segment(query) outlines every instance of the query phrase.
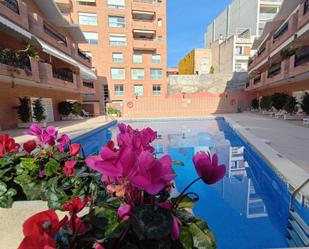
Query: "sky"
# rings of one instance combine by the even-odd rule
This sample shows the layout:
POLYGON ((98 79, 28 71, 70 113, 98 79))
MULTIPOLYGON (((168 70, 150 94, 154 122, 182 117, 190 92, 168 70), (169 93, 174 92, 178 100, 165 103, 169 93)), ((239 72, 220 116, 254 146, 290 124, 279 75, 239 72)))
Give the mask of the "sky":
POLYGON ((167 39, 168 43, 168 67, 177 67, 180 60, 194 48, 204 48, 204 34, 206 31, 208 26, 227 6, 232 0, 167 0, 167 29, 168 35, 167 39))

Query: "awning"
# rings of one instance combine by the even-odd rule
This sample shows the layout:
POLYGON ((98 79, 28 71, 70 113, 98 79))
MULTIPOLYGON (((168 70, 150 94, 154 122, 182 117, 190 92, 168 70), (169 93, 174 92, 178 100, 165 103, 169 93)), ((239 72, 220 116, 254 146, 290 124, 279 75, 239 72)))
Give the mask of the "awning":
POLYGON ((25 38, 31 39, 32 35, 27 31, 20 27, 15 24, 7 19, 1 16, 0 17, 0 26, 2 26, 6 28, 4 29, 9 29, 15 32, 16 32, 24 37, 27 37, 25 38))
POLYGON ((80 43, 85 43, 87 42, 79 26, 80 25, 73 24, 67 21, 61 12, 54 0, 34 0, 34 1, 42 11, 48 20, 55 25, 59 27, 63 27, 67 29, 70 34, 73 38, 75 42, 80 43))
POLYGON ((143 11, 133 10, 132 13, 134 14, 149 15, 153 15, 156 13, 152 11, 143 11))
POLYGON ((78 0, 78 2, 88 2, 95 3, 97 1, 95 0, 78 0))
POLYGON ((85 66, 81 63, 75 60, 71 57, 68 55, 67 55, 56 48, 50 45, 44 41, 39 38, 35 37, 34 36, 35 39, 39 44, 42 48, 43 51, 53 56, 70 64, 79 68, 80 70, 80 74, 82 79, 87 80, 96 80, 97 78, 95 73, 89 68, 85 66))
POLYGON ((138 33, 151 34, 155 34, 155 31, 151 30, 138 30, 137 29, 133 30, 134 33, 138 33))

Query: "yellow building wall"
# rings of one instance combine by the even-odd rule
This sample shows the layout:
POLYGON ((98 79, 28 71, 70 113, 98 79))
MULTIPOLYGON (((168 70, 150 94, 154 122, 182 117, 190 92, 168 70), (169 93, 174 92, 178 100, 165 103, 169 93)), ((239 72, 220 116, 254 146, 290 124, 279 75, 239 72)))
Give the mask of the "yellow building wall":
POLYGON ((194 49, 189 53, 179 62, 178 66, 178 70, 179 70, 178 74, 182 75, 187 74, 192 75, 190 74, 194 74, 195 55, 195 54, 194 49))

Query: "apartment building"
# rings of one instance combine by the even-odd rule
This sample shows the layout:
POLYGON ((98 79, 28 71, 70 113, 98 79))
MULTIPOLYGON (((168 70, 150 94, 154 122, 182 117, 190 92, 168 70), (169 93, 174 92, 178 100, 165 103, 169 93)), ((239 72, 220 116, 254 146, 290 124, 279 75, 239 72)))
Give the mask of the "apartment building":
MULTIPOLYGON (((94 87, 97 78, 95 72, 91 69, 92 65, 91 58, 85 55, 79 47, 78 44, 86 41, 84 36, 79 26, 67 20, 62 14, 54 1, 28 0, 2 0, 0 3, 0 70, 0 129, 15 128, 19 122, 16 109, 19 103, 18 97, 28 97, 31 101, 42 97, 42 102, 45 109, 46 122, 50 122, 61 118, 58 110, 58 103, 66 100, 83 102, 82 94, 93 94, 95 91, 94 87), (32 48, 27 50, 27 46, 32 48)), ((89 105, 93 111, 98 110, 98 105, 94 103, 89 105)))
POLYGON ((100 91, 103 93, 105 102, 111 102, 121 111, 122 107, 133 99, 152 97, 160 98, 165 96, 167 87, 166 72, 166 1, 162 0, 83 0, 71 1, 67 0, 65 5, 68 11, 74 10, 70 16, 74 21, 79 23, 88 43, 81 46, 82 49, 92 56, 93 64, 97 69, 100 86, 100 91))
POLYGON ((209 49, 199 48, 195 48, 189 53, 180 61, 178 66, 180 75, 183 74, 193 75, 194 74, 198 75, 205 74, 209 73, 212 63, 211 65, 212 58, 211 60, 211 50, 209 49))
POLYGON ((204 36, 205 42, 205 48, 210 48, 212 43, 220 39, 220 38, 225 39, 231 36, 240 34, 249 29, 251 35, 255 36, 259 36, 263 31, 266 22, 272 19, 276 14, 279 10, 282 0, 234 0, 208 27, 207 31, 204 36))
POLYGON ((264 31, 260 38, 254 42, 253 46, 257 51, 249 63, 250 80, 246 86, 246 90, 250 92, 257 92, 259 96, 268 95, 277 92, 284 92, 298 96, 297 95, 305 91, 309 91, 309 32, 309 0, 285 0, 279 12, 274 19, 266 24, 264 31))
POLYGON ((248 64, 249 59, 252 54, 251 47, 255 38, 250 33, 248 29, 242 33, 237 35, 233 35, 225 39, 221 39, 214 41, 211 45, 211 56, 212 60, 211 63, 213 67, 214 73, 242 73, 247 72, 248 64))

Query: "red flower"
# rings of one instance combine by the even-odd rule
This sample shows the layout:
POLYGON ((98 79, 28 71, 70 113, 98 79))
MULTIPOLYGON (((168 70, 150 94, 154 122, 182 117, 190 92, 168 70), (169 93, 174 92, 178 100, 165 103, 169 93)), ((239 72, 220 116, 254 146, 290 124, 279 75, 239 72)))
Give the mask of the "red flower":
POLYGON ((73 197, 69 202, 63 205, 63 208, 65 211, 69 211, 70 215, 71 216, 75 215, 81 211, 86 206, 89 201, 89 198, 87 198, 84 200, 83 200, 78 197, 73 197))
POLYGON ((49 236, 45 235, 41 236, 34 235, 26 237, 25 237, 19 246, 18 249, 56 249, 56 241, 52 238, 49 236))
POLYGON ((74 174, 75 171, 74 168, 77 162, 78 161, 72 160, 74 161, 66 161, 64 167, 64 172, 66 176, 70 176, 74 174))
POLYGON ((59 221, 59 219, 55 211, 53 210, 48 210, 36 214, 32 216, 24 222, 23 227, 23 232, 26 237, 29 236, 42 236, 46 234, 52 237, 56 234, 61 227, 66 223, 68 218, 66 216, 63 220, 59 221))
POLYGON ((73 144, 69 145, 69 154, 72 156, 77 156, 79 154, 81 147, 79 144, 73 144))
POLYGON ((30 154, 36 147, 37 145, 35 141, 36 140, 29 140, 29 141, 23 144, 23 149, 30 154))
POLYGON ((12 137, 7 134, 0 134, 0 157, 3 157, 6 153, 11 152, 18 152, 20 147, 20 145, 14 142, 16 141, 12 138, 12 137))

